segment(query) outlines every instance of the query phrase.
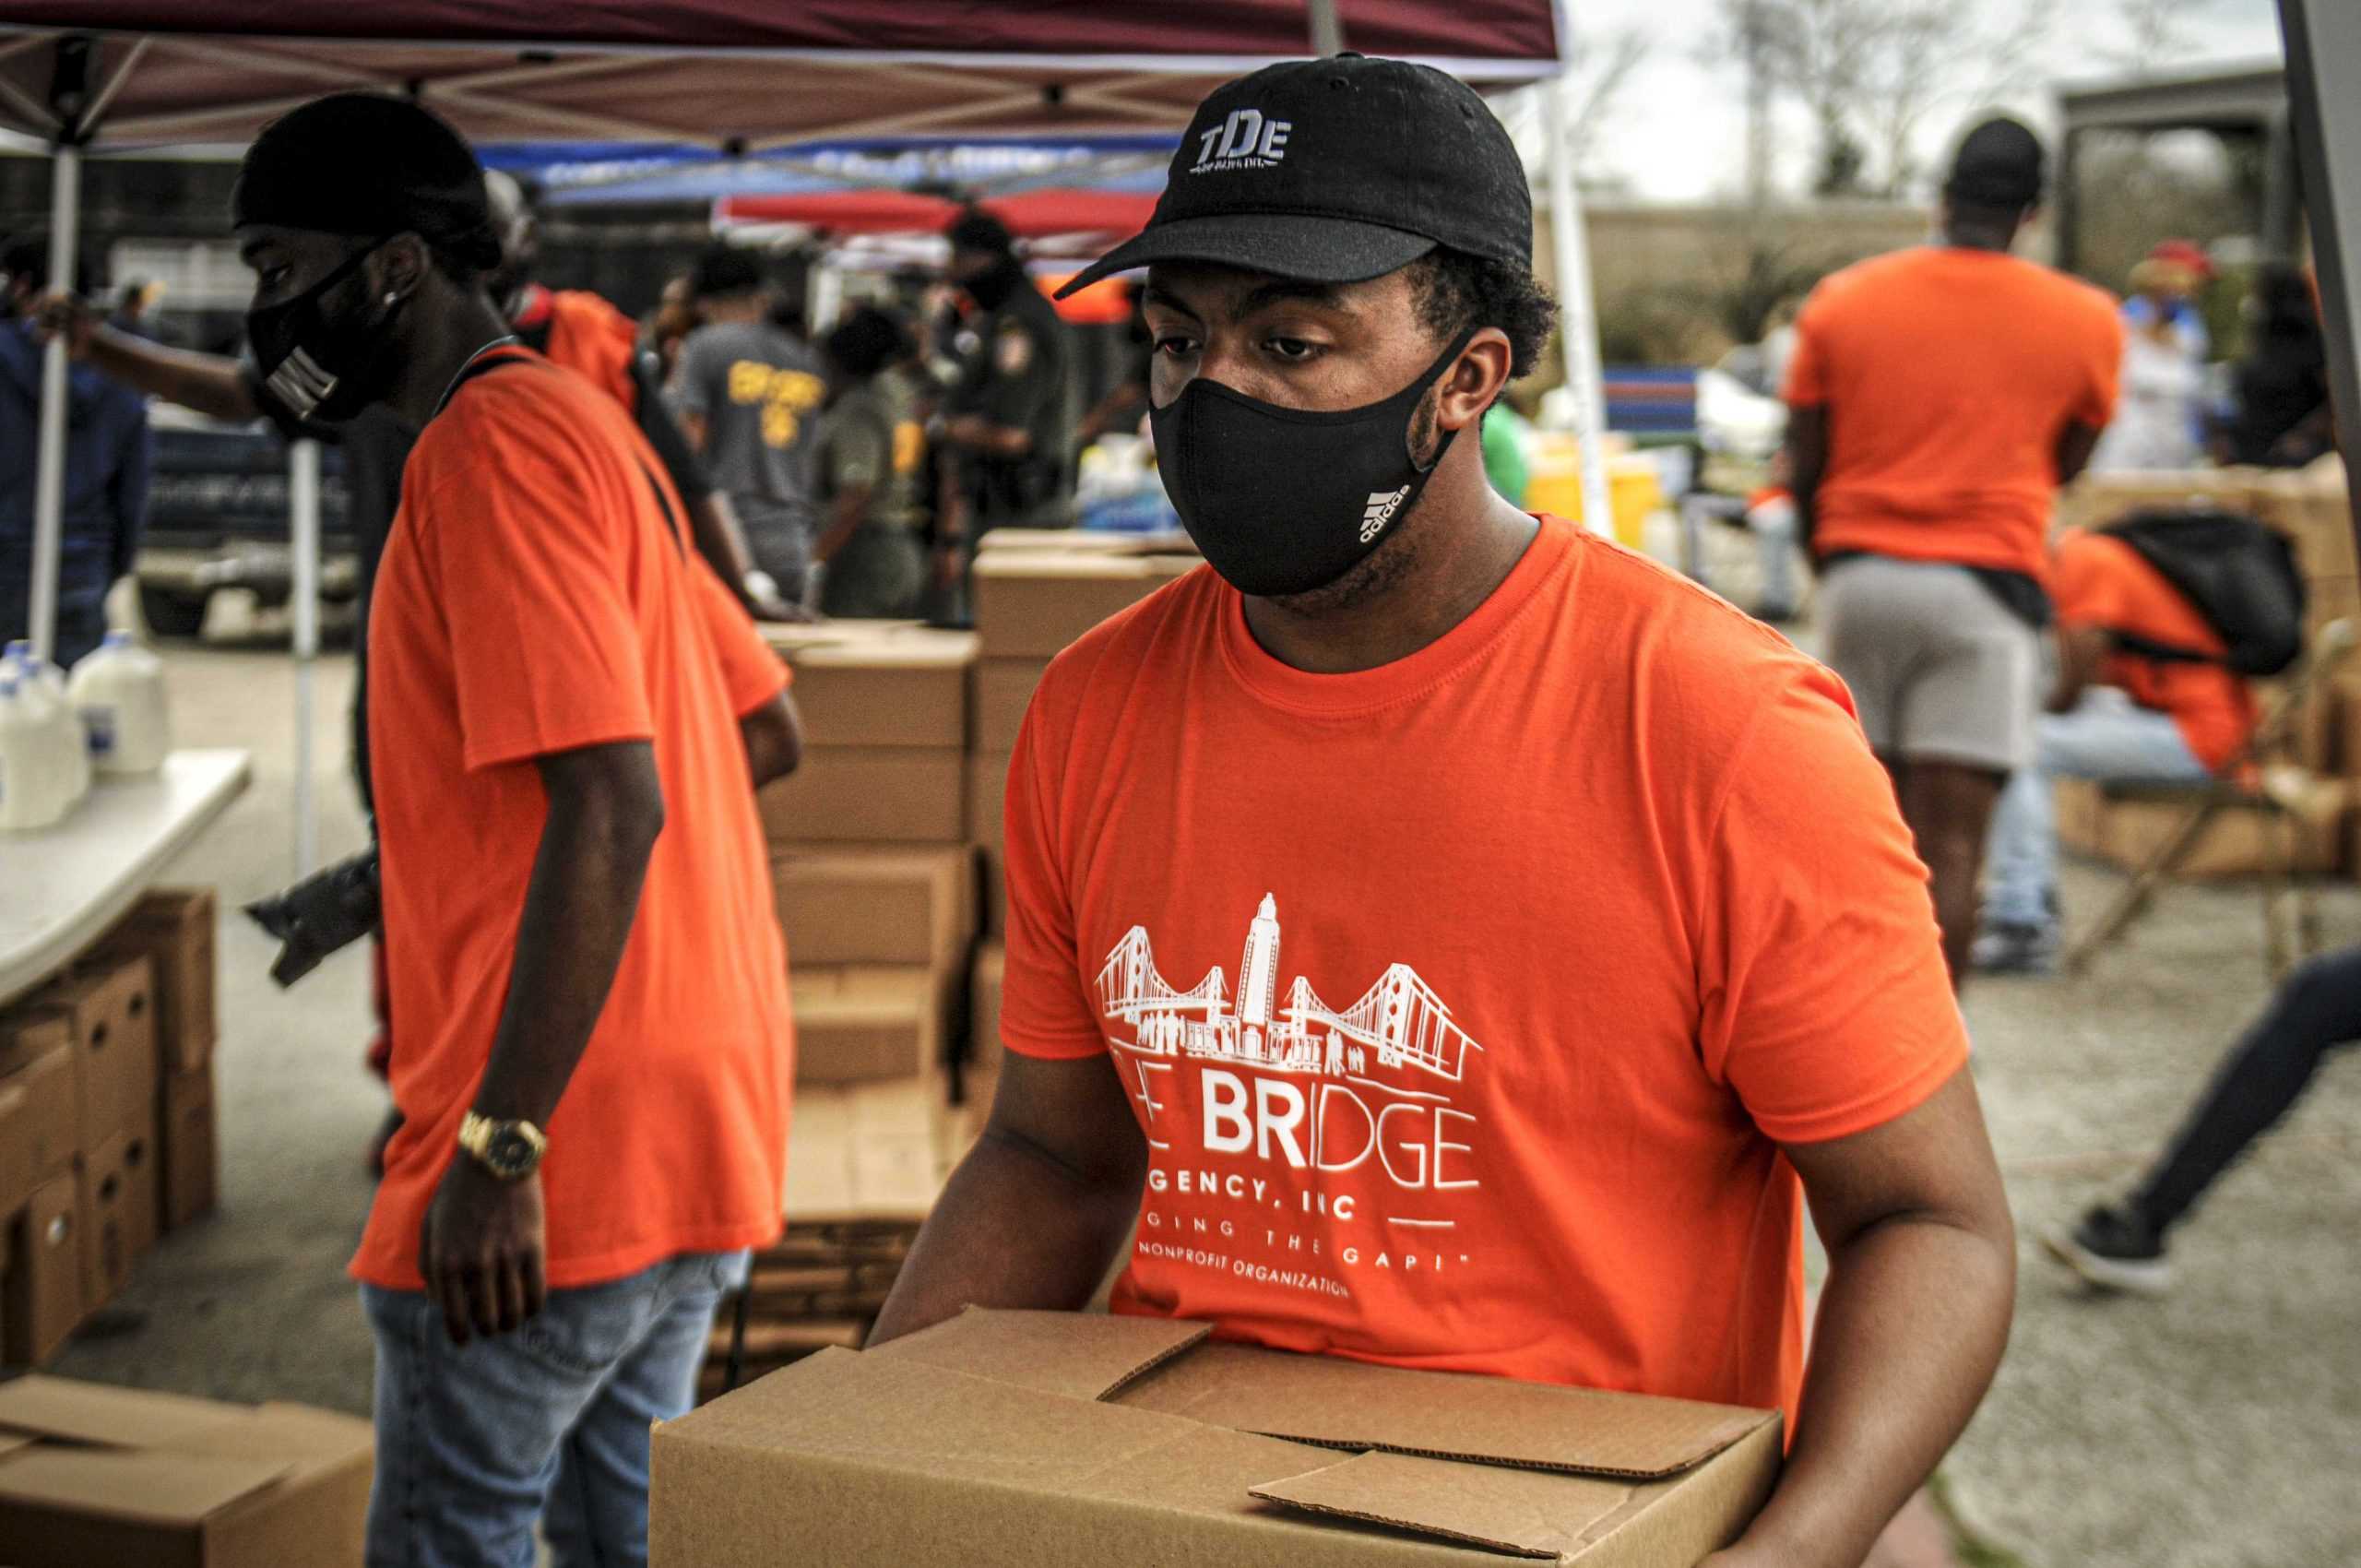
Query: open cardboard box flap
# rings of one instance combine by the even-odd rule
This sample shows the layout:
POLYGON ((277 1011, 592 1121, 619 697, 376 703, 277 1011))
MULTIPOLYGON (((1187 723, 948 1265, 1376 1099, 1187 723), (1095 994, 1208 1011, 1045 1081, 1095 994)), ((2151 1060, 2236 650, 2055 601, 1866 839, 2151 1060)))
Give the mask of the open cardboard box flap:
POLYGON ((1351 1452, 1380 1451, 1453 1461, 1635 1479, 1658 1479, 1692 1468, 1764 1424, 1766 1412, 1455 1373, 1425 1372, 1204 1342, 1211 1325, 1156 1319, 974 1309, 878 1352, 1071 1396, 1107 1400, 1230 1429, 1351 1452))
POLYGON ((197 1526, 238 1503, 289 1478, 298 1467, 292 1460, 208 1456, 157 1449, 125 1449, 43 1443, 19 1452, 0 1464, 0 1500, 139 1524, 175 1526, 197 1526))
POLYGON ((242 1413, 234 1407, 182 1396, 88 1384, 30 1373, 0 1385, 0 1430, 69 1443, 125 1448, 156 1448, 218 1429, 242 1413))
MULTIPOLYGON (((975 1441, 1007 1453, 1113 1455, 1152 1443, 1169 1487, 1194 1491, 1197 1512, 1232 1514, 1244 1500, 1222 1489, 1240 1485, 1247 1498, 1296 1514, 1383 1526, 1490 1551, 1548 1561, 1575 1556, 1661 1502, 1661 1486, 1742 1443, 1765 1452, 1719 1486, 1762 1487, 1776 1465, 1779 1417, 1770 1412, 1372 1365, 1206 1342, 1210 1325, 1155 1319, 972 1310, 953 1321, 843 1361, 837 1372, 853 1377, 890 1360, 957 1381, 957 1400, 919 1398, 908 1417, 932 1423, 946 1405, 980 1420, 975 1441), (1184 1419, 1038 1441, 1039 1421, 1083 1420, 1082 1409, 1111 1407, 1126 1414, 1184 1419), (1238 1451, 1231 1441, 1247 1433, 1284 1444, 1238 1451), (1320 1464, 1319 1448, 1347 1451, 1352 1456, 1320 1464), (972 1380, 1009 1385, 1007 1393, 983 1394, 972 1380), (1017 1390, 1062 1396, 1057 1401, 1024 1400, 1017 1390)), ((873 1386, 839 1391, 875 1415, 873 1386)), ((834 1401, 804 1389, 792 1398, 798 1408, 834 1401)), ((945 1434, 930 1429, 925 1447, 938 1457, 945 1434)), ((1105 1471, 1097 1460, 1086 1467, 1101 1496, 1105 1471)))

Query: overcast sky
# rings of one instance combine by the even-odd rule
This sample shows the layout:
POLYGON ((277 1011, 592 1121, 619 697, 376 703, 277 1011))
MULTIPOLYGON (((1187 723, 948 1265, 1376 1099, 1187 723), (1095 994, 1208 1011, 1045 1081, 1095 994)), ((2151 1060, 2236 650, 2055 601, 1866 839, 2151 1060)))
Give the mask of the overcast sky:
MULTIPOLYGON (((1632 195, 1650 201, 1694 200, 1742 191, 1745 129, 1740 77, 1735 69, 1703 63, 1701 47, 1716 34, 1724 0, 1568 0, 1577 39, 1608 39, 1623 28, 1643 29, 1651 49, 1601 126, 1589 173, 1627 182, 1632 195)), ((2116 0, 2061 0, 2054 36, 2043 45, 2040 62, 2008 105, 2032 116, 2045 115, 2049 86, 2120 76, 2129 33, 2116 0)), ((2278 60, 2281 50, 2274 0, 2183 0, 2176 11, 2182 45, 2165 64, 2174 70, 2278 60)), ((1813 140, 1808 123, 1793 109, 1782 113, 1774 146, 1776 177, 1789 189, 1807 179, 1813 140)), ((1919 161, 1936 160, 1953 129, 1979 105, 1964 98, 1934 113, 1919 161)), ((1964 62, 1956 92, 1971 93, 1979 72, 1964 62)), ((2005 9, 1997 0, 1961 0, 1962 5, 1987 14, 2005 9)))

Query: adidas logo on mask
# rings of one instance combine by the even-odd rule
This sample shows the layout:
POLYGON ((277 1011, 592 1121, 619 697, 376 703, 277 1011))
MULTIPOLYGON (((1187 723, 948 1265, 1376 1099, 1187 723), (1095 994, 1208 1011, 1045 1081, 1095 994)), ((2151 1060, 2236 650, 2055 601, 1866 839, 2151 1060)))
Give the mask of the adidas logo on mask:
POLYGON ((1198 174, 1244 169, 1276 167, 1284 159, 1292 122, 1266 119, 1258 110, 1243 109, 1231 112, 1222 123, 1201 133, 1201 154, 1190 172, 1198 174))
POLYGON ((1407 485, 1393 493, 1373 493, 1369 497, 1359 533, 1360 543, 1369 544, 1385 528, 1409 493, 1407 485))

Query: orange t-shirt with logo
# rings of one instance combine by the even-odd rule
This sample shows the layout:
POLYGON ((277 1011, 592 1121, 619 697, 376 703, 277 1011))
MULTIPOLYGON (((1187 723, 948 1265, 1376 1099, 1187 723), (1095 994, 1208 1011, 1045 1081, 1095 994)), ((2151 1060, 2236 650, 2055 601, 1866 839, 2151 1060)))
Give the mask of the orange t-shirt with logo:
POLYGON ((1239 593, 1202 568, 1086 636, 1054 662, 1034 698, 1008 778, 1005 1045, 1038 1058, 1109 1058, 1146 1137, 1151 1161, 1136 1243, 1114 1297, 1117 1311, 1215 1320, 1222 1336, 1301 1351, 1793 1410, 1802 1367, 1801 1192, 1778 1144, 1843 1138, 1906 1112, 1963 1066, 1967 1044, 1941 960, 1925 873, 1836 678, 1725 604, 1638 556, 1549 517, 1509 578, 1464 623, 1406 659, 1357 674, 1312 675, 1278 662, 1253 640, 1239 593))
POLYGON ((536 757, 604 742, 651 741, 667 814, 610 997, 551 1123, 544 1166, 548 1283, 564 1289, 623 1277, 677 1253, 761 1245, 777 1235, 794 1051, 783 947, 737 714, 753 704, 764 660, 775 693, 786 675, 720 589, 663 515, 680 505, 627 414, 592 384, 518 349, 466 384, 421 435, 408 464, 370 619, 370 709, 392 1015, 403 1020, 390 1083, 403 1118, 351 1272, 383 1288, 417 1289, 420 1226, 481 1078, 509 991, 517 932, 548 808, 536 757))
MULTIPOLYGON (((2193 605, 2127 542, 2106 535, 2076 529, 2059 537, 2053 570, 2053 596, 2060 627, 2113 630, 2217 659, 2226 655, 2226 645, 2193 605)), ((2170 715, 2195 755, 2210 769, 2219 769, 2245 746, 2256 724, 2256 707, 2246 680, 2221 664, 2160 660, 2119 650, 2108 659, 2100 673, 2103 683, 2126 692, 2139 706, 2170 715)))
POLYGON ((1815 289, 1801 313, 1784 397, 1792 407, 1825 407, 1828 462, 1814 501, 1813 550, 1821 556, 1850 552, 2013 572, 2042 580, 2047 566, 2047 535, 2058 479, 2056 447, 2070 424, 2104 428, 2115 410, 2124 331, 2111 295, 2048 268, 2002 253, 1927 245, 1876 257, 1833 274, 1815 289))

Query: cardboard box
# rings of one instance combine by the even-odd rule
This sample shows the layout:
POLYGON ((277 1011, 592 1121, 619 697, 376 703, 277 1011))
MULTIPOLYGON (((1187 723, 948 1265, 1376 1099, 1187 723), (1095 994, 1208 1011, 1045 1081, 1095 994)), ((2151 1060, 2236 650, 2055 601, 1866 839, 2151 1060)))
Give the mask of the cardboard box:
POLYGON ((0 1026, 0 1226, 25 1201, 34 1188, 57 1176, 70 1174, 78 1147, 80 1123, 78 1079, 69 1024, 60 1016, 24 1018, 0 1026))
POLYGON ((951 1120, 938 1077, 928 1075, 843 1087, 798 1090, 790 1131, 785 1198, 786 1221, 791 1227, 834 1224, 919 1224, 931 1209, 948 1169, 946 1129, 951 1120))
POLYGON ((856 965, 922 965, 937 968, 958 964, 972 938, 976 909, 973 858, 964 848, 912 850, 798 850, 776 856, 773 870, 777 906, 791 968, 856 965))
POLYGON ((992 555, 1023 552, 1092 555, 1103 557, 1197 555, 1196 544, 1184 530, 1148 534, 1070 529, 1035 529, 1003 527, 988 530, 979 540, 979 554, 992 555))
POLYGON ((977 660, 977 634, 924 627, 910 623, 827 622, 815 628, 767 628, 777 647, 787 631, 785 656, 794 671, 793 694, 811 748, 847 746, 963 748, 967 740, 968 669, 977 660))
POLYGON ((2307 582, 2336 578, 2351 579, 2361 573, 2361 561, 2356 561, 2353 513, 2340 473, 2331 483, 2308 471, 2266 471, 2256 474, 2248 500, 2250 511, 2290 539, 2307 582))
POLYGON ((128 1162, 129 1136, 117 1133, 84 1156, 79 1175, 79 1227, 83 1277, 82 1297, 86 1310, 95 1310, 114 1298, 127 1285, 139 1255, 137 1229, 144 1220, 152 1231, 154 1210, 152 1199, 143 1206, 134 1197, 128 1162))
POLYGON ((795 774, 763 788, 757 797, 766 834, 773 845, 869 843, 910 844, 956 844, 966 841, 962 751, 934 747, 814 747, 807 749, 795 774))
POLYGON ((0 1308, 0 1359, 12 1365, 37 1365, 46 1361, 77 1328, 85 1313, 77 1178, 70 1172, 52 1179, 36 1190, 19 1217, 0 1308))
POLYGON ((1688 1568, 1736 1538, 1770 1494, 1780 1469, 1782 1420, 1777 1413, 1394 1368, 1204 1342, 1209 1325, 1092 1314, 976 1312, 871 1352, 825 1350, 654 1431, 649 1560, 658 1568, 769 1560, 781 1517, 801 1521, 801 1553, 836 1568, 956 1562, 969 1568, 1049 1568, 1122 1562, 1213 1568, 1376 1568, 1376 1564, 1476 1568, 1507 1555, 1598 1568, 1688 1568))
POLYGON ((1195 557, 1098 554, 1072 552, 1012 550, 979 552, 973 569, 975 613, 984 658, 1047 660, 1102 622, 1204 564, 1195 557))
POLYGON ((35 1000, 35 1008, 65 1016, 77 1059, 80 1114, 79 1146, 87 1154, 113 1135, 144 1125, 152 1113, 158 1081, 152 963, 143 955, 112 963, 44 990, 35 1000))
POLYGON ((972 751, 1005 754, 1012 752, 1038 686, 1048 667, 1048 660, 1030 659, 991 659, 979 660, 973 669, 973 695, 970 706, 971 725, 968 745, 972 751))
POLYGON ((936 1075, 948 1061, 950 1015, 958 973, 912 966, 817 968, 797 971, 790 985, 797 1035, 796 1081, 800 1097, 802 1086, 855 1084, 936 1075))
POLYGON ((196 1074, 174 1074, 165 1080, 160 1105, 160 1222, 165 1232, 177 1229, 214 1209, 217 1199, 217 1124, 213 1079, 209 1067, 196 1074))
POLYGON ((162 1157, 154 1116, 147 1127, 123 1136, 122 1164, 125 1186, 122 1220, 125 1253, 134 1263, 152 1251, 161 1233, 162 1157))
POLYGON ((106 940, 105 951, 126 958, 145 954, 153 965, 157 1043, 163 1072, 192 1072, 207 1064, 218 1038, 216 987, 216 902, 212 889, 152 889, 106 940))
POLYGON ((975 841, 997 857, 1005 844, 1004 816, 1007 776, 1012 758, 1004 753, 975 753, 967 759, 967 816, 975 841))
MULTIPOLYGON (((2316 772, 2327 775, 2337 773, 2342 747, 2340 731, 2344 719, 2338 687, 2329 683, 2315 683, 2308 698, 2295 715, 2288 745, 2281 760, 2292 760, 2316 772)), ((2260 679, 2250 682, 2259 718, 2268 718, 2284 699, 2289 683, 2284 679, 2260 679)))
POLYGON ((2054 818, 2060 848, 2094 858, 2103 857, 2101 825, 2103 800, 2100 786, 2091 781, 2073 778, 2059 778, 2054 786, 2054 818))
POLYGON ((97 1564, 197 1568, 359 1568, 373 1464, 372 1429, 369 1421, 296 1405, 250 1407, 33 1376, 0 1387, 0 1433, 32 1440, 0 1459, 0 1538, 16 1568, 89 1568, 97 1564))

